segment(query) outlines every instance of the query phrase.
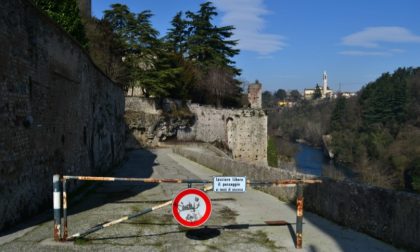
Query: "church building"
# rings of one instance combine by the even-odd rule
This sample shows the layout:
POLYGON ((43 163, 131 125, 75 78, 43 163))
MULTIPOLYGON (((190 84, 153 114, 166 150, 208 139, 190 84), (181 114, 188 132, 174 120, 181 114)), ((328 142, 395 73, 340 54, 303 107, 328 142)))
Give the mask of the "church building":
POLYGON ((324 71, 323 76, 323 84, 322 88, 317 84, 315 88, 305 89, 304 90, 304 99, 309 100, 313 99, 317 89, 321 90, 320 91, 321 97, 319 98, 323 99, 328 98, 332 98, 333 96, 333 92, 328 86, 328 77, 326 71, 324 71))

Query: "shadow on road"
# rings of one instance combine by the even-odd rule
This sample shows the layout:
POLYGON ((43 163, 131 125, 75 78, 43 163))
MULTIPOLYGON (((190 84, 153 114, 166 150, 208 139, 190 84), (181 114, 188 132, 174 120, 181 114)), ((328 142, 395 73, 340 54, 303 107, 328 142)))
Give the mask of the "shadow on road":
MULTIPOLYGON (((129 198, 158 185, 159 184, 135 182, 87 182, 81 183, 81 186, 73 192, 69 194, 68 199, 69 203, 68 212, 69 216, 110 203, 124 203, 124 199, 129 198)), ((149 150, 141 149, 127 151, 127 159, 123 161, 122 165, 111 171, 110 174, 101 174, 104 176, 125 177, 148 178, 152 175, 154 166, 157 165, 156 160, 156 155, 149 150)), ((9 229, 4 230, 0 233, 0 237, 15 233, 22 230, 33 227, 53 219, 52 202, 51 205, 45 206, 45 211, 38 215, 22 222, 9 229)), ((65 174, 68 175, 81 175, 79 174, 65 174)), ((71 180, 70 185, 75 183, 71 180)))
POLYGON ((204 227, 204 228, 189 230, 185 232, 185 236, 190 239, 195 240, 208 240, 217 237, 221 234, 221 231, 220 230, 216 228, 212 228, 204 227))
POLYGON ((91 238, 82 238, 86 241, 108 240, 123 239, 136 238, 147 237, 162 236, 170 234, 184 233, 187 238, 194 240, 207 240, 215 238, 221 235, 221 231, 226 230, 238 230, 249 229, 254 227, 275 226, 287 226, 291 235, 292 239, 294 239, 295 235, 292 225, 296 223, 289 223, 285 222, 280 224, 268 224, 264 223, 258 224, 241 224, 219 225, 208 225, 201 228, 192 229, 184 228, 177 224, 169 223, 155 223, 145 222, 139 223, 123 222, 123 224, 127 224, 146 225, 169 226, 178 227, 178 230, 164 232, 152 234, 132 235, 118 236, 114 236, 91 238))
MULTIPOLYGON (((158 185, 154 183, 130 182, 124 181, 118 181, 116 182, 103 182, 95 183, 89 190, 82 192, 82 196, 78 197, 77 193, 74 195, 70 195, 69 200, 69 215, 75 214, 110 203, 130 203, 123 200, 134 196, 142 192, 150 189, 158 185), (80 198, 79 202, 72 202, 72 197, 80 198)), ((156 161, 156 155, 148 150, 142 149, 137 149, 129 152, 127 156, 128 158, 123 165, 119 167, 112 172, 111 176, 116 177, 143 178, 148 178, 152 176, 154 166, 157 165, 156 161)))

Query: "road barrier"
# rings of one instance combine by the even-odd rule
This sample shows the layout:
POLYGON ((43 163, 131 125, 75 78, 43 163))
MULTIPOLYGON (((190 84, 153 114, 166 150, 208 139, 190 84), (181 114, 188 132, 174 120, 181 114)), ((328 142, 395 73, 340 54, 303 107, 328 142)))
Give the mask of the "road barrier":
MULTIPOLYGON (((53 235, 55 241, 70 241, 87 235, 102 229, 148 213, 172 204, 172 200, 163 203, 155 206, 120 218, 116 220, 110 221, 104 224, 97 225, 85 231, 74 234, 69 237, 68 232, 67 210, 68 206, 67 188, 66 184, 68 180, 95 181, 102 181, 115 182, 119 181, 147 183, 171 183, 188 184, 188 188, 191 188, 192 184, 206 184, 202 190, 206 192, 212 190, 214 181, 212 180, 190 179, 179 179, 135 178, 107 177, 81 176, 71 176, 67 175, 61 176, 57 174, 53 176, 53 198, 54 220, 54 228, 53 235)), ((295 243, 297 248, 302 248, 303 233, 303 185, 308 184, 323 183, 318 179, 288 179, 284 180, 278 180, 262 181, 246 180, 246 184, 250 186, 260 186, 297 187, 296 204, 296 239, 295 243)))

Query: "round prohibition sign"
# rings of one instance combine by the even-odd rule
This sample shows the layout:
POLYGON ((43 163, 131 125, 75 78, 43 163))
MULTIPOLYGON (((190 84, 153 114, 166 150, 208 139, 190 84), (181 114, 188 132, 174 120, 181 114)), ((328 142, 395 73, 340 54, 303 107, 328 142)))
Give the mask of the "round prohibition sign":
POLYGON ((173 215, 177 222, 183 226, 188 227, 197 227, 205 223, 209 218, 211 214, 212 208, 211 201, 209 197, 202 191, 198 189, 194 188, 190 188, 182 191, 177 195, 173 201, 172 207, 172 211, 173 215))

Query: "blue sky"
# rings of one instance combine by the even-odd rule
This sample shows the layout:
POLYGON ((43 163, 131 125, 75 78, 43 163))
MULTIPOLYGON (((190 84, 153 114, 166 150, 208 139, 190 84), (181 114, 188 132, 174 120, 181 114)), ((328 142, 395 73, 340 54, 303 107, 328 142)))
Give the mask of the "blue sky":
MULTIPOLYGON (((321 82, 324 69, 328 73, 330 86, 333 90, 356 91, 369 82, 375 80, 382 73, 392 71, 399 67, 420 66, 420 0, 249 0, 213 0, 220 14, 215 20, 215 25, 232 25, 236 26, 235 38, 239 39, 238 47, 242 52, 234 58, 238 67, 242 69, 242 79, 252 82, 257 79, 263 84, 264 90, 274 91, 280 88, 288 90, 310 88, 321 82)), ((170 26, 170 22, 176 12, 190 10, 196 12, 203 1, 194 0, 92 0, 93 15, 99 18, 103 16, 103 10, 108 9, 110 4, 118 2, 125 4, 135 13, 148 9, 154 13, 152 20, 154 26, 163 36, 170 26)))

